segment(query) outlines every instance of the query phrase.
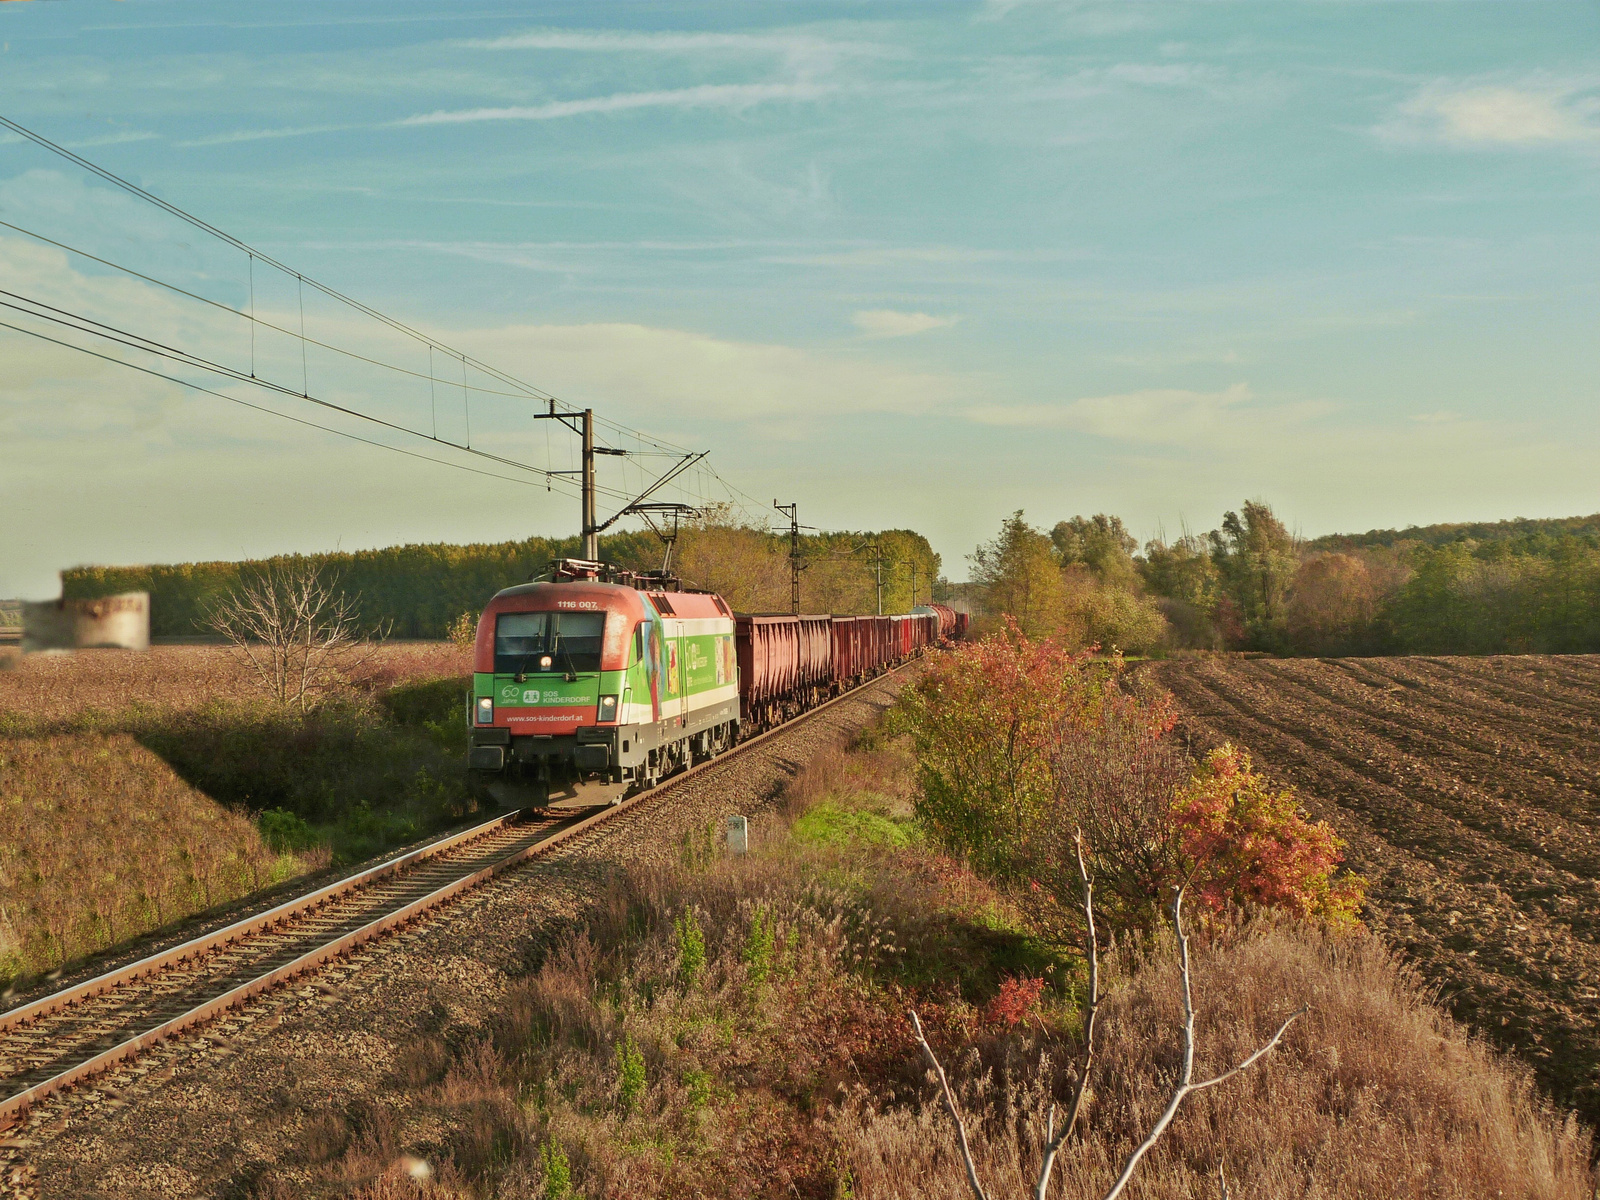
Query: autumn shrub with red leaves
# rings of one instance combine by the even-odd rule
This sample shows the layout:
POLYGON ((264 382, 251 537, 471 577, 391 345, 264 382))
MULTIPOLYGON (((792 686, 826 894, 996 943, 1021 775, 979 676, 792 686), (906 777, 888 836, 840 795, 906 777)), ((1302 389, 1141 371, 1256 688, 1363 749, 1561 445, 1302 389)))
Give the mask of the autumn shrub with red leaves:
POLYGON ((1101 912, 1113 929, 1154 925, 1177 884, 1188 881, 1213 911, 1238 902, 1280 909, 1342 929, 1354 926, 1362 895, 1360 879, 1339 873, 1341 844, 1327 825, 1305 817, 1291 791, 1271 791, 1241 751, 1226 747, 1196 767, 1172 735, 1175 719, 1171 697, 1127 686, 1122 659, 1069 651, 1053 640, 1032 641, 1014 627, 941 655, 899 702, 898 725, 909 735, 918 766, 917 820, 934 843, 987 877, 1028 896, 1044 929, 1065 938, 1081 919, 1074 836, 1083 831, 1101 912))
POLYGON ((912 688, 901 694, 897 727, 911 735, 920 792, 915 806, 918 820, 934 841, 985 873, 1006 876, 1021 872, 1025 861, 1017 833, 1033 826, 1052 808, 1054 757, 1063 720, 1093 706, 1097 697, 1089 651, 1071 652, 1052 639, 1033 642, 1009 622, 1005 633, 964 644, 934 659, 912 688))
POLYGON ((1038 977, 1011 977, 1002 981, 999 991, 983 1009, 983 1022, 992 1029, 1002 1030, 1014 1028, 1034 1011, 1038 1004, 1046 981, 1038 977))
POLYGON ((1254 769, 1249 753, 1229 744, 1211 751, 1173 803, 1183 857, 1193 870, 1191 890, 1210 910, 1219 911, 1230 903, 1246 902, 1320 920, 1335 929, 1355 927, 1362 898, 1362 881, 1353 875, 1336 875, 1342 844, 1327 824, 1307 819, 1290 790, 1273 791, 1254 769))

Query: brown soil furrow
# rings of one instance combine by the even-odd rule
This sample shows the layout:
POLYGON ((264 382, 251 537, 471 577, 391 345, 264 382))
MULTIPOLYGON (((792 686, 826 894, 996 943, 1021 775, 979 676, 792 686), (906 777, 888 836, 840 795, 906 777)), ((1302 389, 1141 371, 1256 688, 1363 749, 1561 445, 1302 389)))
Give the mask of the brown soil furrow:
POLYGON ((1418 692, 1456 712, 1468 723, 1480 723, 1512 733, 1518 738, 1549 753, 1582 763, 1585 768, 1600 766, 1600 754, 1595 745, 1594 732, 1587 722, 1545 710, 1537 700, 1501 698, 1424 659, 1383 659, 1341 660, 1343 669, 1396 684, 1418 692))
POLYGON ((1327 664, 1360 685, 1367 687, 1437 726, 1436 735, 1453 737, 1530 764, 1529 769, 1600 797, 1600 747, 1586 731, 1558 732, 1529 705, 1510 705, 1457 685, 1411 672, 1404 664, 1412 660, 1340 659, 1327 664))
POLYGON ((1568 654, 1564 655, 1505 655, 1454 659, 1460 662, 1478 664, 1481 669, 1515 678, 1531 680, 1561 688, 1564 692, 1575 695, 1591 695, 1600 681, 1600 654, 1568 654))
POLYGON ((1526 851, 1558 862, 1581 875, 1600 872, 1600 832, 1590 822, 1600 809, 1600 791, 1571 785, 1549 772, 1519 764, 1511 742, 1451 733, 1436 716, 1372 695, 1372 690, 1344 679, 1327 664, 1300 662, 1252 664, 1266 675, 1338 709, 1356 722, 1362 731, 1405 752, 1407 771, 1421 772, 1429 788, 1454 795, 1464 780, 1467 794, 1481 796, 1515 832, 1509 839, 1526 851))
POLYGON ((1508 705, 1528 711, 1531 705, 1546 719, 1553 718, 1574 732, 1592 739, 1600 732, 1600 722, 1596 721, 1595 700, 1576 691, 1555 694, 1558 690, 1509 680, 1498 674, 1480 669, 1485 660, 1453 657, 1431 657, 1402 659, 1407 666, 1451 683, 1465 690, 1488 696, 1508 705))
MULTIPOLYGON (((1316 817, 1333 821, 1342 836, 1346 836, 1345 822, 1354 818, 1383 851, 1380 860, 1398 851, 1410 862, 1436 872, 1441 861, 1457 867, 1485 853, 1502 856, 1504 851, 1428 806, 1413 801, 1401 791, 1362 775, 1295 733, 1292 727, 1252 710, 1247 701, 1237 699, 1210 680, 1163 676, 1186 712, 1193 715, 1210 736, 1197 739, 1202 744, 1229 739, 1252 750, 1264 770, 1296 787, 1308 810, 1316 817), (1318 790, 1307 790, 1301 779, 1315 778, 1318 790), (1380 793, 1375 797, 1363 796, 1366 791, 1380 793), (1442 858, 1441 847, 1449 847, 1442 858)), ((1515 901, 1498 883, 1481 876, 1470 881, 1498 902, 1515 901)), ((1351 855, 1350 866, 1363 873, 1367 870, 1359 855, 1351 855)), ((1574 931, 1573 938, 1580 945, 1591 945, 1591 940, 1574 931)), ((1354 849, 1357 839, 1347 837, 1354 849)))
POLYGON ((1475 664, 1478 670, 1535 686, 1552 689, 1565 698, 1580 702, 1600 692, 1600 655, 1564 655, 1560 656, 1500 656, 1484 659, 1459 659, 1455 661, 1475 664))
POLYGON ((1219 697, 1233 704, 1240 713, 1314 750, 1345 773, 1357 793, 1374 790, 1383 793, 1391 824, 1386 836, 1447 847, 1462 861, 1482 861, 1485 855, 1496 855, 1511 864, 1498 881, 1520 904, 1537 906, 1549 917, 1571 926, 1584 941, 1600 939, 1599 883, 1585 871, 1570 871, 1545 860, 1536 832, 1520 827, 1510 806, 1500 805, 1460 780, 1451 788, 1448 778, 1429 778, 1422 761, 1411 755, 1393 753, 1386 743, 1352 727, 1342 713, 1331 705, 1306 705, 1248 668, 1205 680, 1219 697), (1568 907, 1557 900, 1577 893, 1587 903, 1568 907), (1319 721, 1303 715, 1307 707, 1328 709, 1319 721))
MULTIPOLYGON (((1458 1017, 1530 1062, 1544 1086, 1591 1121, 1600 1116, 1600 948, 1571 928, 1579 923, 1520 906, 1512 892, 1528 897, 1527 866, 1515 853, 1467 830, 1401 790, 1362 775, 1319 748, 1316 735, 1342 720, 1339 711, 1277 698, 1268 687, 1240 677, 1240 664, 1168 663, 1156 675, 1173 691, 1184 713, 1184 729, 1200 747, 1225 739, 1250 747, 1269 774, 1296 787, 1311 813, 1331 821, 1347 843, 1348 862, 1370 880, 1370 922, 1412 959, 1458 1017)), ((1544 898, 1558 909, 1589 907, 1574 891, 1544 898)))

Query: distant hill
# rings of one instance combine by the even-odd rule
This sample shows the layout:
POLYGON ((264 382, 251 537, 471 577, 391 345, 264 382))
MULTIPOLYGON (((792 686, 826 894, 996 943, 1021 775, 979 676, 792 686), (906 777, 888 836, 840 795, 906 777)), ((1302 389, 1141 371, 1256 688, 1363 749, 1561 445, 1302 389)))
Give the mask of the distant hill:
POLYGON ((1436 547, 1456 542, 1533 541, 1574 536, 1600 545, 1600 513, 1587 516, 1541 519, 1518 518, 1496 522, 1449 523, 1371 531, 1355 534, 1333 534, 1311 540, 1306 544, 1309 550, 1330 551, 1387 547, 1406 542, 1436 547))

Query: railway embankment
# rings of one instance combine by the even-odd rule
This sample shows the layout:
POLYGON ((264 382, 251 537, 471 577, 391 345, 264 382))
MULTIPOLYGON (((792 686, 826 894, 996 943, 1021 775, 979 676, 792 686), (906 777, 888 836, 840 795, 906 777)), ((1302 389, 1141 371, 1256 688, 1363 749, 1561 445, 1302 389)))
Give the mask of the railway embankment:
POLYGON ((586 917, 620 866, 669 868, 731 812, 757 815, 772 806, 805 760, 880 713, 898 682, 890 677, 672 787, 657 803, 637 807, 476 890, 427 922, 359 950, 315 975, 207 1026, 199 1035, 173 1039, 91 1085, 39 1105, 8 1141, 14 1170, 27 1171, 21 1194, 44 1196, 131 1196, 187 1194, 341 1194, 394 1168, 403 1154, 373 1167, 406 1128, 406 1141, 429 1147, 453 1131, 411 1094, 413 1087, 485 1036, 511 985, 586 917))
POLYGON ((0 676, 0 889, 0 993, 35 987, 43 975, 66 971, 91 956, 114 955, 145 937, 223 909, 335 864, 356 862, 470 817, 475 808, 461 777, 466 660, 453 646, 384 646, 366 678, 311 713, 288 710, 260 700, 247 669, 221 647, 158 647, 144 654, 104 651, 29 656, 0 676))

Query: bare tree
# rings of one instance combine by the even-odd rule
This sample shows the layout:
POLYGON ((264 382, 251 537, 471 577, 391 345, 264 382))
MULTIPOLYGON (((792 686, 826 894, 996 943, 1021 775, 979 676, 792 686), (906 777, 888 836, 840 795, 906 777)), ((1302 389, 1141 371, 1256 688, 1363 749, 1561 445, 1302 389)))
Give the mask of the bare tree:
MULTIPOLYGON (((1171 912, 1178 945, 1184 1015, 1182 1070, 1167 1105, 1142 1142, 1131 1153, 1103 1200, 1113 1200, 1122 1194, 1144 1155, 1158 1142, 1188 1095, 1221 1083, 1247 1069, 1279 1045, 1290 1024, 1307 1010, 1303 1008, 1290 1015, 1264 1045, 1227 1071, 1199 1082, 1194 1082, 1195 1022, 1188 937, 1182 925, 1183 886, 1176 888, 1171 912)), ((1079 1119, 1093 1061, 1095 1025, 1100 1002, 1097 935, 1094 923, 1092 881, 1086 869, 1081 831, 1074 837, 1086 926, 1086 951, 1090 972, 1090 993, 1085 1015, 1084 1039, 1071 1106, 1059 1132, 1054 1128, 1055 1110, 1052 1105, 1047 1121, 1046 1144, 1034 1192, 1035 1200, 1045 1200, 1056 1157, 1079 1119)), ((945 1106, 955 1126, 969 1186, 975 1200, 989 1200, 979 1180, 964 1124, 945 1072, 925 1036, 916 1012, 909 1014, 919 1044, 942 1089, 945 1106)), ((1220 1165, 1217 1173, 1224 1200, 1229 1193, 1220 1165)))
POLYGON ((386 630, 376 629, 362 633, 355 613, 359 599, 338 589, 338 575, 326 575, 309 560, 297 560, 292 566, 267 568, 213 604, 207 619, 211 627, 226 637, 254 671, 261 686, 281 705, 296 705, 305 713, 324 696, 349 681, 370 658, 386 630))

